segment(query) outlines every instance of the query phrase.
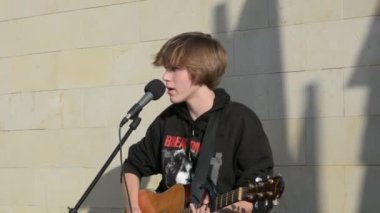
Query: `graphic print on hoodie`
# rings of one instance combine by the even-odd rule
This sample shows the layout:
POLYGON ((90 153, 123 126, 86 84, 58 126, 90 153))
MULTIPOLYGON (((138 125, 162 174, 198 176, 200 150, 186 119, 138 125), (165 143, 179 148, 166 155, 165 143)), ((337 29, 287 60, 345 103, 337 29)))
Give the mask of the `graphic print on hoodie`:
POLYGON ((176 184, 176 183, 186 185, 191 183, 192 176, 194 166, 193 164, 198 155, 200 147, 200 142, 193 139, 191 140, 184 137, 178 136, 166 135, 162 152, 163 154, 163 165, 165 165, 164 171, 166 179, 166 185, 169 186, 176 184))

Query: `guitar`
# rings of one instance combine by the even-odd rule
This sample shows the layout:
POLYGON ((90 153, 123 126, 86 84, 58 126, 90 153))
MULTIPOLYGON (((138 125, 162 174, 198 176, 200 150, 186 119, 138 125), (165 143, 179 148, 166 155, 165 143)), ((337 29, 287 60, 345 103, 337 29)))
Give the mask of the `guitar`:
MULTIPOLYGON (((224 194, 218 195, 210 200, 211 206, 215 208, 214 212, 221 209, 236 202, 244 200, 246 201, 253 202, 265 200, 272 201, 276 205, 279 198, 281 197, 284 190, 284 179, 280 176, 277 176, 266 179, 268 180, 257 182, 246 187, 240 187, 224 194)), ((184 208, 186 193, 185 186, 177 184, 162 193, 157 194, 148 190, 139 190, 139 206, 143 213, 177 213, 181 212, 186 213, 191 213, 190 208, 184 208)))

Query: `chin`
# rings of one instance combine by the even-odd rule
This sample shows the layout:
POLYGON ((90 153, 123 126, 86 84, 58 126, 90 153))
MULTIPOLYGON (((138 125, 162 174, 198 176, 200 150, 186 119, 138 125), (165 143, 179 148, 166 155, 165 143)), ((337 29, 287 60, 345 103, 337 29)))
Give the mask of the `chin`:
POLYGON ((184 102, 184 100, 172 97, 170 97, 170 102, 174 104, 178 104, 179 103, 184 102))

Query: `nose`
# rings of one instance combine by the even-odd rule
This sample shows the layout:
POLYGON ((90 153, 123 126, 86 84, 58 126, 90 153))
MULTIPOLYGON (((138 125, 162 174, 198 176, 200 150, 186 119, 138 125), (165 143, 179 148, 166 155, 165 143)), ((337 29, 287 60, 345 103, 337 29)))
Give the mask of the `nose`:
POLYGON ((166 82, 170 80, 171 72, 167 70, 164 71, 166 72, 164 72, 162 77, 163 81, 165 81, 166 82))

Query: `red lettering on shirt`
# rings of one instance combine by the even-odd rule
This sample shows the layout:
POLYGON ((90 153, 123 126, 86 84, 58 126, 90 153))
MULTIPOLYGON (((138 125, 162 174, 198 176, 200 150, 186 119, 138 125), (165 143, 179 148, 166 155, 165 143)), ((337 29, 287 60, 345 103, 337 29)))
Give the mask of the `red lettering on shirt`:
POLYGON ((167 135, 164 142, 164 146, 168 148, 178 148, 185 149, 186 147, 187 139, 183 137, 179 136, 175 136, 167 135))
POLYGON ((197 153, 199 152, 200 146, 200 142, 198 141, 192 140, 190 143, 190 148, 192 152, 197 153))

